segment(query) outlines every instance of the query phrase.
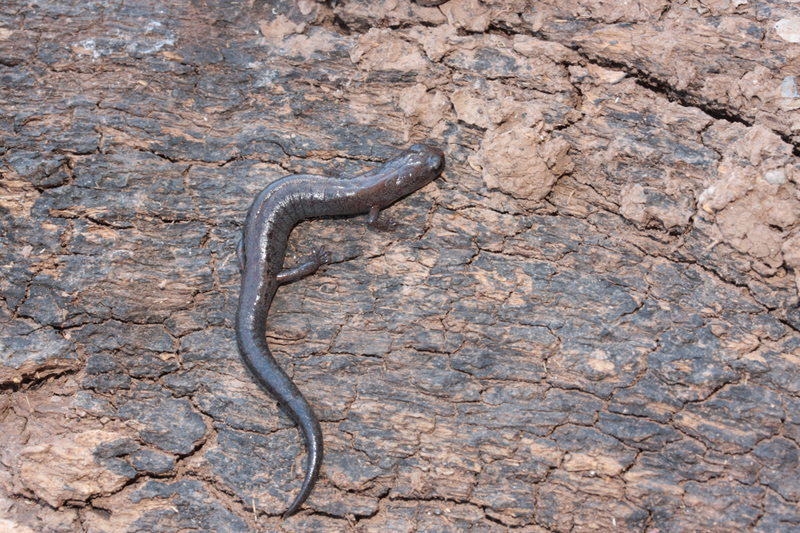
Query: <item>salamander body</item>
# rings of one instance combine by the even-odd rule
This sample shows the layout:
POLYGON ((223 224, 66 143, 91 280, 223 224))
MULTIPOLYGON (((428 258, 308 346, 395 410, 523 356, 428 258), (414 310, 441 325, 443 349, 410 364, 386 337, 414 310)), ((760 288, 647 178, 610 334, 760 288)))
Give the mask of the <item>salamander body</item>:
POLYGON ((321 265, 330 261, 330 254, 320 247, 307 262, 288 270, 282 270, 288 237, 293 227, 301 220, 314 217, 350 215, 368 213, 368 222, 375 226, 380 210, 434 180, 446 165, 443 152, 438 148, 417 144, 377 168, 348 179, 342 179, 304 174, 287 176, 270 184, 257 196, 249 210, 238 250, 239 263, 242 271, 242 282, 236 321, 236 339, 243 362, 260 386, 272 395, 298 425, 304 437, 308 455, 306 476, 300 491, 284 516, 289 516, 297 511, 312 491, 322 463, 323 441, 319 422, 310 404, 273 357, 266 342, 266 320, 273 298, 279 286, 315 272, 321 265))

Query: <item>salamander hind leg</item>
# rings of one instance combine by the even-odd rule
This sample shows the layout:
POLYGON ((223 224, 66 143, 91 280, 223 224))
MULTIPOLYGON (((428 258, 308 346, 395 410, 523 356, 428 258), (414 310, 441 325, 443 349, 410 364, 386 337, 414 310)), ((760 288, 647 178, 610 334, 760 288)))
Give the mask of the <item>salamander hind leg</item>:
POLYGON ((308 261, 296 267, 282 271, 276 278, 280 284, 292 282, 314 273, 323 264, 330 263, 332 259, 330 251, 325 250, 323 245, 313 251, 308 261))
POLYGON ((324 246, 320 246, 313 251, 311 257, 312 257, 311 261, 315 261, 318 263, 318 267, 324 264, 331 263, 332 259, 332 255, 330 251, 325 250, 324 246))

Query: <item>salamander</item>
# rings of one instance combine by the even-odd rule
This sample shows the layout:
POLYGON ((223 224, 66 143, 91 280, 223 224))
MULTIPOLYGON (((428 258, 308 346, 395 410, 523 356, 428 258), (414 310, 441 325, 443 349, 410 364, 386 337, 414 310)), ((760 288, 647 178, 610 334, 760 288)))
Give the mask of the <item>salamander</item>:
POLYGON ((288 237, 293 227, 301 220, 315 217, 351 215, 368 213, 367 222, 376 227, 380 210, 429 183, 439 176, 445 165, 444 153, 437 147, 416 144, 380 166, 349 179, 336 178, 305 174, 286 176, 271 183, 255 198, 248 212, 237 253, 242 275, 240 296, 235 325, 238 348, 243 362, 258 384, 271 395, 298 426, 304 437, 307 454, 306 475, 300 491, 283 517, 288 517, 297 511, 313 490, 323 459, 323 442, 320 424, 310 404, 272 355, 266 341, 266 323, 271 304, 279 286, 314 273, 321 265, 331 261, 330 253, 322 247, 317 248, 306 263, 284 271, 283 266, 288 237))

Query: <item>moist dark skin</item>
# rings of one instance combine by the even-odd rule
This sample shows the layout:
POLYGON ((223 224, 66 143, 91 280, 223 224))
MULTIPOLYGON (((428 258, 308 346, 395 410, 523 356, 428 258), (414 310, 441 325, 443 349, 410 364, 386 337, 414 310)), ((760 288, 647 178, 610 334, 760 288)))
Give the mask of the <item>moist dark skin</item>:
POLYGON ((369 213, 367 222, 375 227, 380 210, 429 183, 439 176, 445 165, 444 154, 439 148, 416 144, 381 166, 347 180, 306 174, 288 176, 271 183, 257 196, 249 210, 237 252, 242 273, 242 283, 236 321, 236 334, 239 351, 244 363, 259 385, 272 395, 298 425, 303 434, 308 455, 306 476, 299 493, 283 517, 288 517, 297 511, 311 493, 318 476, 323 456, 323 440, 319 422, 310 404, 273 357, 266 343, 266 320, 273 298, 279 286, 311 274, 323 264, 330 262, 330 254, 321 247, 316 250, 308 261, 292 269, 282 270, 288 236, 295 225, 303 219, 324 216, 336 216, 369 213))

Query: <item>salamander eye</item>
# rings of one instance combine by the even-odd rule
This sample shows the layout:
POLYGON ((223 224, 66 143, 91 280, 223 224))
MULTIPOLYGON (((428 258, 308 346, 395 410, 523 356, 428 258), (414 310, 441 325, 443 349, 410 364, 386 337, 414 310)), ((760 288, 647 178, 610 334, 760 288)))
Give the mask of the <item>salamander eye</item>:
POLYGON ((429 167, 433 171, 437 172, 441 171, 444 167, 445 162, 443 157, 438 156, 434 155, 436 156, 431 156, 428 163, 429 167))

